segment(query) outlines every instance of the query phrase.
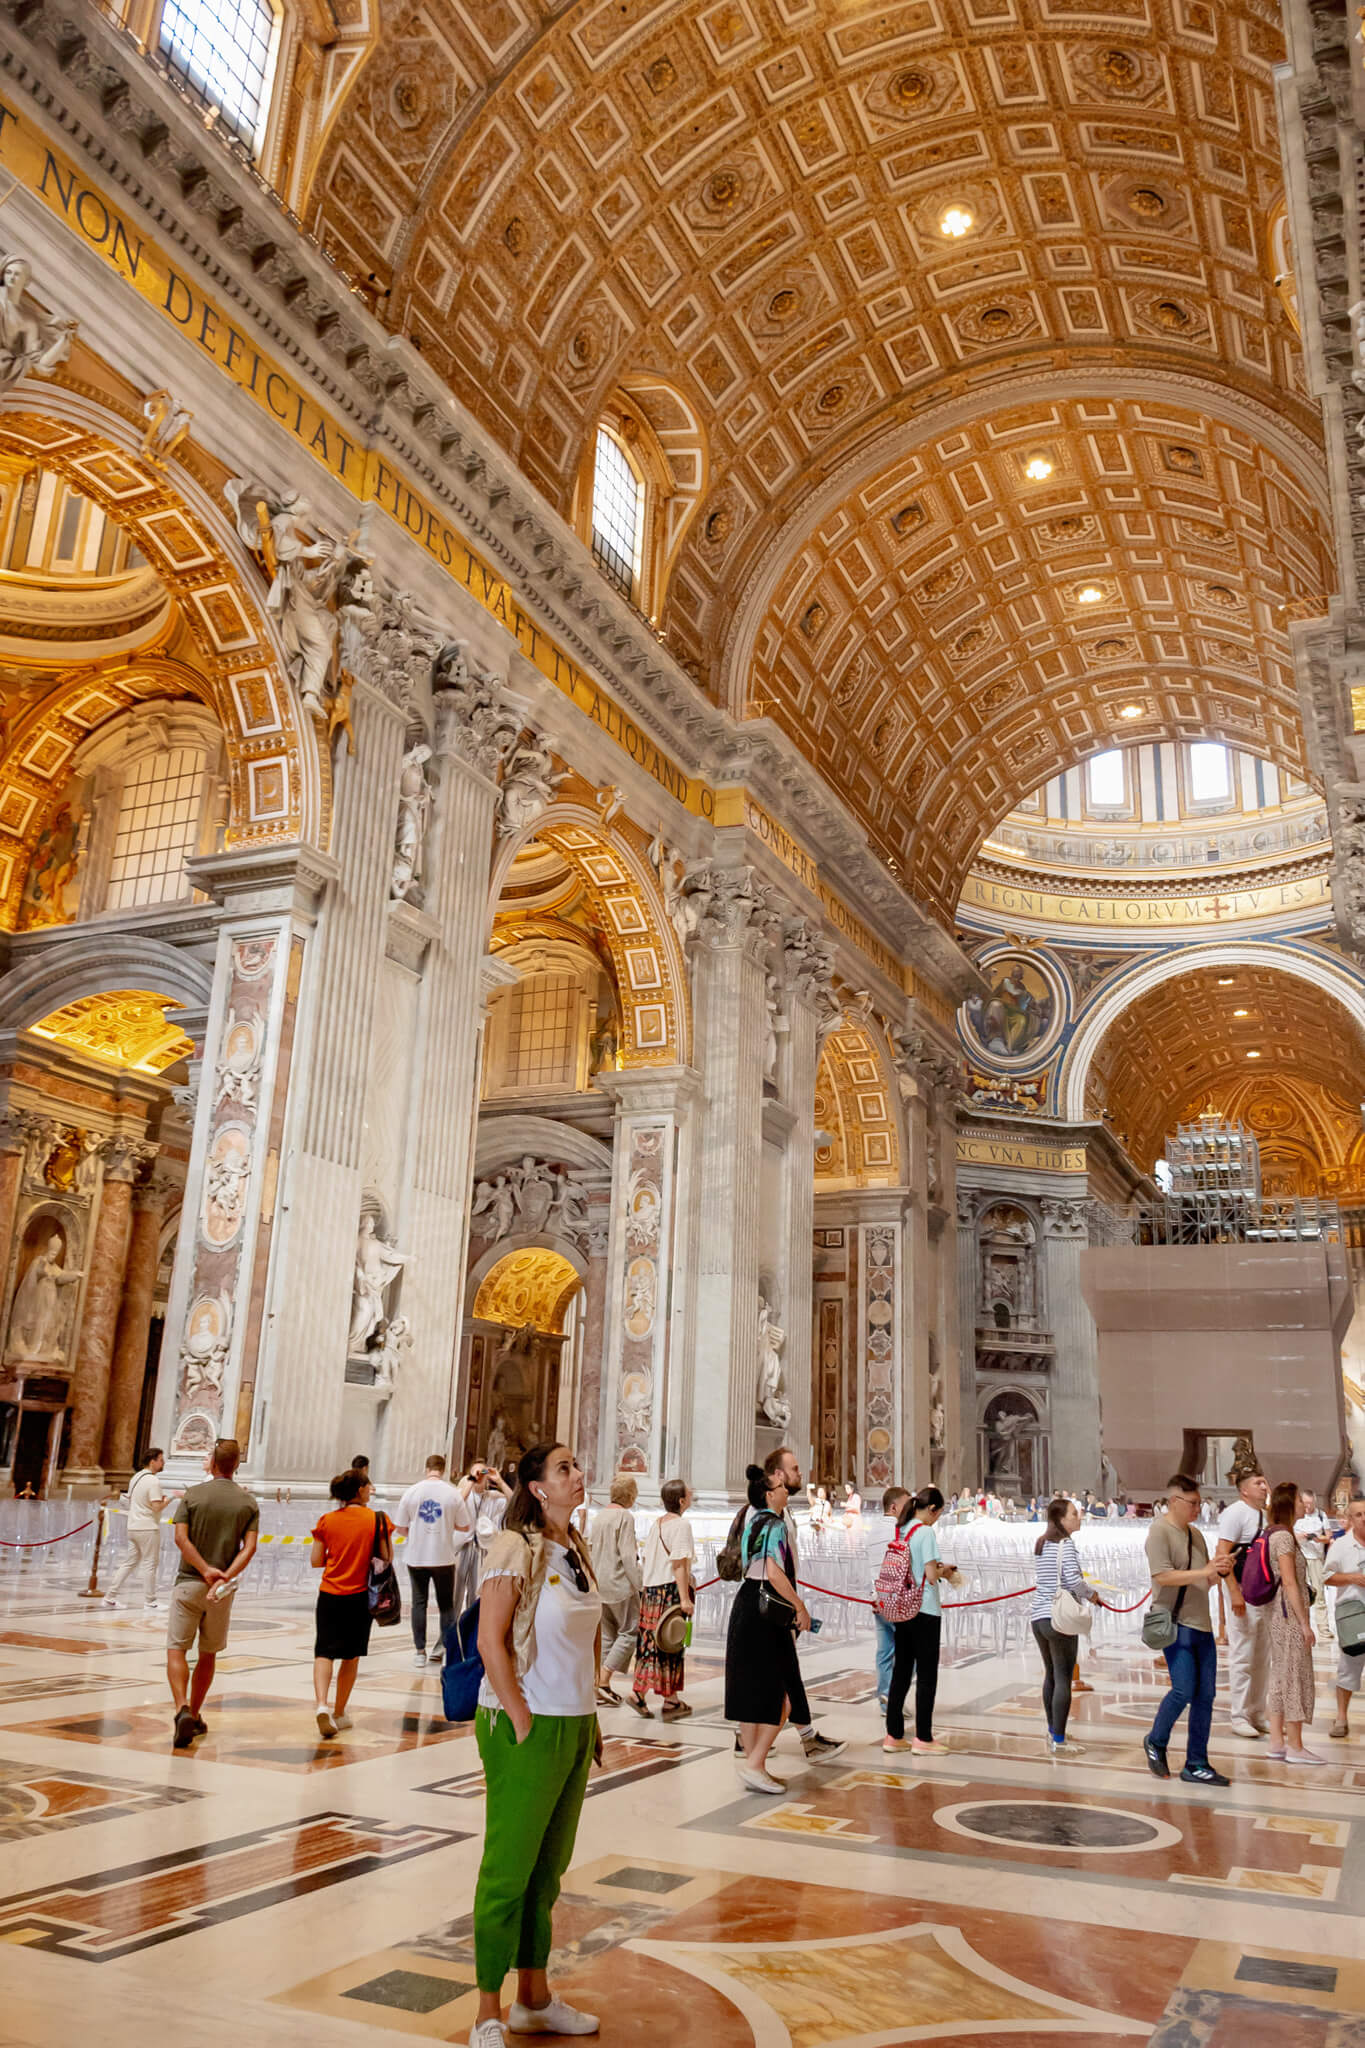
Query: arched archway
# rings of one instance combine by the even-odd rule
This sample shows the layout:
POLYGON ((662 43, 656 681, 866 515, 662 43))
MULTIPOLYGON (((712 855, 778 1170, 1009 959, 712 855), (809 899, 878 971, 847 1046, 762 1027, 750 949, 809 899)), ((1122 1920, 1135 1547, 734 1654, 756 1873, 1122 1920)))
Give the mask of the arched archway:
POLYGON ((895 1082, 879 1029, 872 1025, 847 1024, 830 1034, 822 1047, 817 1073, 815 1112, 817 1135, 815 1170, 817 1192, 848 1187, 896 1186, 902 1179, 903 1144, 895 1082))
POLYGON ((621 1051, 623 1065, 685 1065, 690 1057, 691 1011, 689 984, 680 944, 665 914, 662 891, 647 859, 619 827, 604 826, 599 812, 574 799, 553 803, 535 824, 506 839, 495 861, 490 892, 490 925, 496 916, 516 858, 535 841, 553 847, 577 874, 597 914, 597 925, 613 965, 623 1031, 621 1051))
POLYGON ((1139 964, 1106 986, 1082 1018, 1063 1059, 1060 1088, 1063 1116, 1078 1123, 1086 1118, 1086 1088, 1095 1056, 1112 1026, 1137 1000, 1171 980, 1205 969, 1263 968, 1308 984, 1334 1000, 1363 1033, 1365 1029, 1365 983, 1325 952, 1304 946, 1231 940, 1169 951, 1139 964))
POLYGON ((211 967, 190 953, 149 937, 78 930, 63 929, 59 948, 46 945, 36 948, 0 979, 0 1031, 22 1031, 57 1010, 112 989, 148 989, 178 1006, 192 1010, 207 1009, 212 983, 211 967))
MULTIPOLYGON (((216 712, 227 740, 231 799, 230 836, 240 844, 320 838, 324 829, 324 766, 308 721, 299 708, 257 594, 258 574, 231 525, 227 507, 180 462, 173 473, 153 467, 139 452, 140 429, 113 407, 59 385, 46 387, 38 410, 27 387, 0 410, 0 454, 14 464, 55 471, 129 534, 175 599, 203 669, 199 694, 216 712)), ((12 778, 0 778, 0 820, 13 802, 12 778)), ((99 670, 80 679, 87 692, 98 687, 99 670)), ((33 791, 18 783, 18 803, 29 806, 33 791)), ((95 723, 124 706, 114 701, 95 723)))

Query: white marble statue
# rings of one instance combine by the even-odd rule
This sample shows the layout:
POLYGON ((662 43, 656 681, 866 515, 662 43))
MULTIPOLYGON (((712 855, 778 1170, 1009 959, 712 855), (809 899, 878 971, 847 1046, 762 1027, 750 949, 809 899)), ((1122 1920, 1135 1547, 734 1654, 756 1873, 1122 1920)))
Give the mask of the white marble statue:
POLYGON ((338 605, 343 603, 353 612, 365 603, 356 593, 373 590, 363 558, 315 526, 308 501, 292 489, 274 491, 247 478, 234 478, 225 483, 224 494, 233 506, 238 532, 247 545, 260 552, 271 580, 265 608, 278 619, 291 675, 309 712, 325 717, 329 690, 333 682, 339 630, 338 605))
POLYGON ((55 1232, 50 1235, 43 1250, 33 1256, 17 1288, 11 1315, 6 1357, 14 1361, 55 1362, 64 1359, 69 1305, 62 1292, 84 1278, 81 1272, 64 1270, 65 1245, 61 1236, 55 1232))
POLYGON ((431 748, 423 741, 407 749, 400 770, 398 812, 390 893, 392 901, 407 901, 420 906, 423 897, 425 843, 433 801, 433 792, 427 779, 426 764, 431 756, 431 748))
POLYGON ((763 1073, 766 1080, 775 1080, 778 1055, 777 1019, 779 1004, 779 992, 776 976, 769 971, 765 976, 765 1028, 763 1073))
POLYGON ((780 1353, 785 1341, 785 1330, 778 1325, 767 1300, 760 1295, 758 1319, 759 1351, 758 1408, 761 1419, 784 1431, 790 1425, 792 1410, 784 1391, 780 1353))
POLYGON ((377 1358, 377 1368, 374 1386, 376 1390, 390 1395, 394 1391, 397 1371, 403 1362, 403 1353, 411 1349, 413 1344, 410 1319, 400 1314, 387 1324, 377 1358))
POLYGON ((1021 1414, 1010 1414, 993 1419, 988 1425, 990 1433, 988 1477, 1019 1480, 1020 1475, 1020 1449, 1018 1438, 1030 1418, 1021 1414))
POLYGON ((507 1235, 512 1227, 516 1211, 516 1197, 506 1175, 500 1174, 494 1179, 480 1181, 475 1190, 475 1197, 471 1211, 471 1223, 482 1215, 487 1221, 474 1229, 474 1234, 490 1242, 496 1241, 507 1235))
POLYGON ((556 789, 567 771, 555 771, 552 765, 553 758, 549 743, 534 738, 517 745, 507 760, 499 795, 497 823, 500 834, 511 835, 535 823, 553 801, 556 789))
POLYGON ((0 394, 12 388, 26 374, 49 375, 67 358, 77 322, 69 319, 55 319, 24 308, 24 298, 31 279, 31 265, 21 257, 9 256, 0 267, 0 394))
POLYGON ((353 1305, 347 1352, 352 1356, 363 1356, 386 1314, 385 1296, 409 1256, 378 1236, 373 1217, 367 1214, 362 1217, 357 1237, 353 1286, 353 1305))
POLYGON ((500 1470, 506 1458, 508 1438, 503 1414, 499 1410, 492 1419, 486 1450, 486 1463, 495 1470, 500 1470))
POLYGON ((554 1169, 551 1176, 556 1191, 550 1207, 548 1220, 552 1228, 569 1237, 581 1237, 587 1226, 586 1196, 568 1169, 554 1169))
POLYGON ((143 415, 148 424, 144 432, 139 452, 156 470, 164 469, 169 458, 186 439, 194 417, 192 410, 180 404, 168 388, 163 387, 150 393, 143 403, 143 415))

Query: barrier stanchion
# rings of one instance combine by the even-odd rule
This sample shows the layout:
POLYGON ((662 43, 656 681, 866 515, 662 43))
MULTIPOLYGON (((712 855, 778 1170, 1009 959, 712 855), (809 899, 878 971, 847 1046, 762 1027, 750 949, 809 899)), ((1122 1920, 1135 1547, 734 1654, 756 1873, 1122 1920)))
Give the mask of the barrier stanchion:
POLYGON ((98 1583, 98 1573, 102 1540, 104 1535, 106 1510, 104 1503, 100 1503, 97 1510, 96 1529, 89 1580, 86 1587, 78 1592, 78 1598, 89 1599, 102 1597, 98 1583))

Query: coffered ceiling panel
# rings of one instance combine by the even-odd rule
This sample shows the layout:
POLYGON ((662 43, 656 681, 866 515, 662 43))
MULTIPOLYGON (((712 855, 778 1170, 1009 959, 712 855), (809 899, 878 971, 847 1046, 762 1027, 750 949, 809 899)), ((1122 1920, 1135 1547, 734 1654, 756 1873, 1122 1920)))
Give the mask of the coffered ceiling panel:
POLYGON ((1281 608, 1316 605, 1332 582, 1317 493, 1318 431, 1268 244, 1283 187, 1271 76, 1284 48, 1273 0, 581 0, 432 0, 390 12, 316 168, 310 217, 339 261, 388 290, 387 313, 563 512, 589 435, 614 389, 650 377, 678 392, 706 435, 710 485, 685 531, 662 623, 668 643, 707 690, 742 716, 773 715, 837 778, 882 850, 945 916, 982 833, 1046 773, 1108 739, 1119 702, 1143 702, 1142 735, 1215 733, 1304 770, 1281 608))

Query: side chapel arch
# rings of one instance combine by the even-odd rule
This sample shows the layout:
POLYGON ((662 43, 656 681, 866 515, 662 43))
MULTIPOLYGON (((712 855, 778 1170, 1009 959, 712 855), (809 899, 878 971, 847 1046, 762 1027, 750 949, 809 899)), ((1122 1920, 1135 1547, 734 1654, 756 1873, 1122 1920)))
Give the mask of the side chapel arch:
POLYGON ((875 1026, 849 1023, 829 1035, 821 1049, 817 1073, 815 1108, 817 1135, 815 1166, 817 1190, 832 1187, 897 1186, 901 1183, 903 1150, 897 1090, 881 1034, 875 1026), (828 1143, 818 1142, 827 1133, 828 1143))
POLYGON ((618 829, 603 826, 600 813, 575 800, 554 802, 536 821, 504 841, 495 860, 489 899, 490 930, 516 853, 533 839, 552 845, 580 877, 599 916, 616 975, 622 1015, 624 1065, 686 1065, 690 1059, 691 1007, 686 966, 678 940, 666 917, 660 887, 645 858, 618 829))
MULTIPOLYGON (((142 429, 113 407, 54 384, 44 391, 39 412, 25 390, 0 409, 0 462, 11 468, 49 468, 90 499, 131 536, 175 600, 204 666, 195 694, 215 712, 225 733, 230 796, 228 839, 237 846, 320 839, 325 829, 323 767, 312 731, 297 706, 257 593, 259 575, 231 526, 228 509, 188 468, 188 443, 171 476, 137 453, 142 429)), ((45 699, 15 736, 0 777, 0 834, 10 819, 29 814, 61 774, 76 742, 59 728, 47 734, 45 699), (21 738, 28 751, 12 759, 21 738)), ((78 708, 88 731, 135 700, 110 692, 107 710, 98 699, 110 685, 99 666, 63 680, 63 711, 78 708)), ((169 672, 145 665, 160 685, 141 694, 168 694, 169 672)), ((195 460, 206 467, 212 460, 196 449, 195 460)))

